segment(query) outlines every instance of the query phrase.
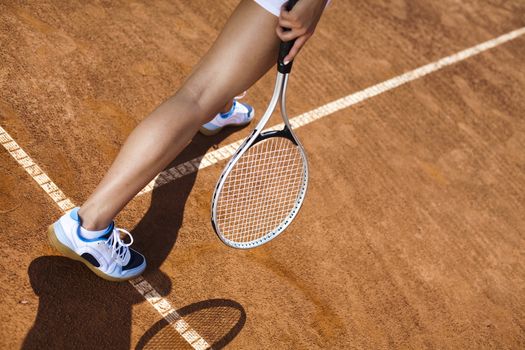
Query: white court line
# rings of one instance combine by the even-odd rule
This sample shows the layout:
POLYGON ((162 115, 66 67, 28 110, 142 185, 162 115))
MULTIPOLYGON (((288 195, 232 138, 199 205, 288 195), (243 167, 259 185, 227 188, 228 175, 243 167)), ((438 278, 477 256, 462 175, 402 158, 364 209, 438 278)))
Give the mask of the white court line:
MULTIPOLYGON (((291 124, 295 129, 380 94, 444 68, 519 37, 525 33, 525 27, 513 31, 423 66, 363 90, 326 104, 318 108, 290 119, 291 124)), ((166 299, 161 296, 144 278, 140 277, 130 282, 139 292, 179 333, 187 341, 196 349, 209 349, 210 345, 191 328, 181 317, 166 299)), ((19 146, 0 125, 0 142, 11 155, 26 171, 64 212, 75 206, 31 158, 19 146)), ((243 141, 240 140, 208 153, 202 157, 199 157, 181 164, 162 172, 143 189, 138 195, 150 192, 154 188, 186 175, 215 164, 222 160, 230 158, 243 141)), ((282 124, 270 128, 274 129, 281 128, 282 124)))
MULTIPOLYGON (((507 42, 517 38, 525 33, 525 27, 521 28, 495 38, 428 64, 365 89, 326 104, 320 107, 290 119, 290 123, 294 129, 322 118, 341 110, 420 78, 446 67, 459 62, 507 42)), ((227 145, 201 156, 171 168, 162 172, 143 189, 139 192, 137 196, 150 192, 155 188, 189 174, 197 172, 199 170, 215 164, 222 160, 230 158, 241 144, 243 140, 240 140, 227 145)), ((274 130, 283 128, 283 124, 281 123, 266 130, 274 130)))
MULTIPOLYGON (((211 347, 176 311, 169 302, 165 299, 153 288, 149 282, 142 277, 139 277, 129 281, 130 283, 157 311, 194 349, 199 350, 211 349, 211 347)), ((49 177, 0 125, 0 143, 9 153, 39 185, 60 208, 63 213, 76 206, 58 187, 49 177)))

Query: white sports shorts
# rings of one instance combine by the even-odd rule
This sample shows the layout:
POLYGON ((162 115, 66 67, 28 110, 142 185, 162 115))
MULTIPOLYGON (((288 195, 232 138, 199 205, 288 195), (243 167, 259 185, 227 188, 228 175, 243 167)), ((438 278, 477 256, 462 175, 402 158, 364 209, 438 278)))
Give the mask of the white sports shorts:
MULTIPOLYGON (((282 6, 287 0, 253 0, 269 12, 278 17, 280 13, 280 10, 282 6)), ((332 1, 330 0, 327 1, 327 6, 332 1)))
POLYGON ((253 0, 269 12, 278 17, 280 13, 280 9, 282 6, 287 0, 253 0))

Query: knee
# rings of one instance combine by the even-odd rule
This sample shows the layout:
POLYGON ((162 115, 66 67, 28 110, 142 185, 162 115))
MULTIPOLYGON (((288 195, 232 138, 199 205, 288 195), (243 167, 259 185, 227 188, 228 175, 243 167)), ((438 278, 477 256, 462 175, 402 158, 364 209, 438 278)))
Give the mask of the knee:
POLYGON ((192 118, 195 118, 199 123, 204 124, 212 120, 217 113, 219 113, 231 98, 224 96, 211 87, 212 84, 196 84, 189 81, 178 92, 176 96, 183 99, 189 108, 192 118))
POLYGON ((180 108, 177 108, 179 113, 183 113, 185 117, 189 117, 197 122, 201 121, 207 113, 207 108, 203 100, 203 91, 190 86, 185 85, 179 89, 175 95, 171 98, 172 102, 177 104, 180 108))

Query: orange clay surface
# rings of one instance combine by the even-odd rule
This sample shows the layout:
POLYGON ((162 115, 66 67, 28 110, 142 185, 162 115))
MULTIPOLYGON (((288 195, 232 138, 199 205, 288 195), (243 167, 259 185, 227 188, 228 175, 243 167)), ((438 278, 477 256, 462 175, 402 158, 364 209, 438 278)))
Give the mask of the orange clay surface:
MULTIPOLYGON (((524 36, 297 129, 310 159, 310 188, 301 214, 285 233, 265 246, 249 251, 234 250, 221 244, 210 226, 210 197, 225 161, 181 178, 133 200, 117 218, 118 225, 132 231, 137 247, 150 262, 144 278, 177 309, 179 313, 214 349, 376 349, 380 348, 447 349, 525 349, 525 40, 524 36)), ((175 92, 218 33, 237 1, 5 1, 0 2, 0 123, 74 203, 82 203, 98 183, 130 131, 159 103, 175 92)), ((57 255, 46 243, 45 228, 61 215, 60 209, 2 147, 0 158, 0 349, 183 349, 191 347, 129 283, 115 284, 100 279, 79 263, 57 255)), ((524 1, 332 1, 315 34, 296 61, 290 81, 288 103, 291 117, 525 25, 524 1)), ((247 136, 249 127, 207 138, 198 134, 174 165, 247 136)), ((259 118, 270 96, 275 74, 274 69, 250 90, 246 100, 254 105, 259 118)))

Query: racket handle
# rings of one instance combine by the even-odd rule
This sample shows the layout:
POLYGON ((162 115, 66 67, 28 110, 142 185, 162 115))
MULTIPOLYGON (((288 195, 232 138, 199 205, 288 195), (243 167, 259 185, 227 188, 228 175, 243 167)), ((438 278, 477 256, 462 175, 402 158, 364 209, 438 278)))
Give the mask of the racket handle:
MULTIPOLYGON (((279 51, 278 59, 277 61, 278 71, 283 74, 287 74, 291 71, 293 60, 292 60, 286 64, 284 63, 284 59, 288 54, 295 43, 295 39, 285 42, 281 41, 279 51)), ((298 1, 299 0, 289 0, 285 5, 285 9, 289 12, 298 1)), ((284 28, 285 31, 289 31, 289 28, 284 28)))

